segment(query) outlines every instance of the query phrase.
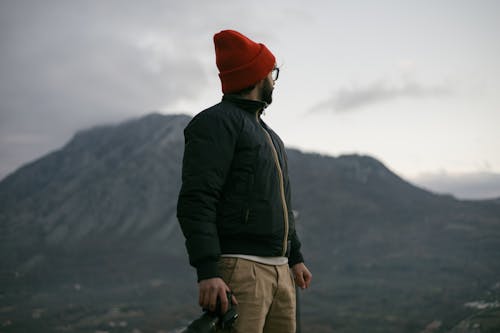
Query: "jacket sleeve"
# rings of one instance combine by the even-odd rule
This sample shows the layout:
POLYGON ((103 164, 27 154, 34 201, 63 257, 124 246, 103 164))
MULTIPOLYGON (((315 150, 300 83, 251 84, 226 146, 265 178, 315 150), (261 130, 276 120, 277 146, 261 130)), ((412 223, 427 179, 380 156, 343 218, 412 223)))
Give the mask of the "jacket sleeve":
POLYGON ((197 271, 198 281, 218 276, 217 264, 220 254, 220 248, 216 222, 218 204, 224 183, 232 161, 237 137, 235 126, 231 126, 227 119, 217 114, 202 112, 191 121, 184 131, 185 139, 185 146, 182 170, 182 183, 177 206, 177 215, 181 228, 186 240, 186 246, 189 257, 190 264, 195 267, 197 271))
MULTIPOLYGON (((290 267, 298 263, 304 262, 303 256, 300 250, 301 246, 301 244, 296 231, 294 227, 290 237, 291 246, 289 260, 289 265, 290 267)), ((292 217, 289 221, 293 221, 292 217)))
POLYGON ((304 262, 303 256, 301 252, 301 243, 297 234, 295 226, 295 215, 294 217, 291 201, 291 187, 288 175, 288 161, 286 155, 286 149, 282 149, 285 155, 286 174, 285 181, 285 192, 287 204, 288 212, 288 218, 290 231, 289 236, 289 243, 291 247, 290 249, 289 262, 290 267, 298 263, 304 262))

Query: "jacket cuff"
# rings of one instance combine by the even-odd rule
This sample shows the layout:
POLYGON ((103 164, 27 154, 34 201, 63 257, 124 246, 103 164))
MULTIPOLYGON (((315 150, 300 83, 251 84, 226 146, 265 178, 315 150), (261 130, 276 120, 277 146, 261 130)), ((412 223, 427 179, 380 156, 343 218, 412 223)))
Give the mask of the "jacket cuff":
POLYGON ((196 266, 198 281, 198 282, 202 280, 217 277, 219 277, 217 266, 217 262, 213 261, 208 261, 200 263, 196 266))
POLYGON ((289 267, 291 267, 296 264, 304 262, 304 260, 302 254, 299 252, 294 253, 292 252, 290 256, 288 261, 289 267))

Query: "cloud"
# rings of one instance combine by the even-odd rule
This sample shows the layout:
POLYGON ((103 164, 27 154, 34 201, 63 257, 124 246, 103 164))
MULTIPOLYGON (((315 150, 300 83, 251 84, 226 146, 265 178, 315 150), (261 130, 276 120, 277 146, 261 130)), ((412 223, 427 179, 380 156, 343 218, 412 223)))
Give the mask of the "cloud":
POLYGON ((175 99, 193 96, 206 82, 206 74, 196 40, 178 37, 179 31, 165 24, 151 24, 162 17, 154 12, 167 13, 163 18, 175 26, 180 19, 158 4, 146 12, 138 10, 134 18, 131 7, 123 6, 98 5, 88 6, 78 3, 61 2, 56 6, 33 2, 34 9, 24 5, 2 6, 2 18, 11 17, 1 38, 2 49, 0 93, 2 121, 6 114, 21 111, 25 114, 45 112, 63 119, 69 115, 82 114, 89 118, 109 112, 128 113, 142 111, 146 108, 172 104, 175 99), (142 43, 150 39, 149 45, 142 43), (176 52, 168 52, 169 47, 176 52), (154 43, 150 37, 155 36, 154 43))
POLYGON ((418 99, 447 96, 451 93, 450 88, 444 85, 427 86, 412 80, 405 79, 400 84, 389 83, 385 81, 381 80, 365 86, 353 86, 349 88, 342 88, 333 93, 330 98, 317 104, 310 109, 311 112, 325 111, 344 112, 358 110, 375 104, 393 101, 402 98, 418 99))

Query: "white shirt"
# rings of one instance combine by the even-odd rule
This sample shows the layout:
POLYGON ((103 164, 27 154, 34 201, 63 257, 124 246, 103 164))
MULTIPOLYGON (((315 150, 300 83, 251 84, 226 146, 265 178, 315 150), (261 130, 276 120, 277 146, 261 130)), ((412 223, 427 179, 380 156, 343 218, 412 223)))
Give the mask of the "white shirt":
POLYGON ((223 257, 231 257, 240 258, 256 262, 263 264, 277 266, 288 264, 288 258, 286 257, 264 257, 251 255, 235 254, 224 254, 220 256, 223 257))

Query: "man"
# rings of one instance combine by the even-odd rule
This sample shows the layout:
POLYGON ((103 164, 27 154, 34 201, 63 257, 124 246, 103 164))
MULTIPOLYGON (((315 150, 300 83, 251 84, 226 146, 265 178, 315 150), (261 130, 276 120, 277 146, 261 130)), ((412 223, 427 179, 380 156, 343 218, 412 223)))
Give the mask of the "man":
POLYGON ((282 141, 260 118, 263 111, 272 101, 272 92, 279 73, 274 56, 265 45, 254 42, 238 32, 231 30, 224 30, 214 35, 216 61, 224 95, 221 102, 199 113, 185 128, 185 147, 182 175, 182 186, 179 197, 177 215, 184 235, 191 265, 197 269, 199 289, 199 305, 213 311, 219 298, 223 314, 229 308, 226 292, 231 291, 233 295, 232 303, 236 305, 239 317, 233 327, 233 332, 243 333, 295 332, 295 291, 294 282, 303 289, 309 286, 312 276, 304 264, 291 206, 291 194, 288 176, 286 152, 282 141))

